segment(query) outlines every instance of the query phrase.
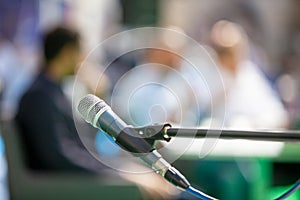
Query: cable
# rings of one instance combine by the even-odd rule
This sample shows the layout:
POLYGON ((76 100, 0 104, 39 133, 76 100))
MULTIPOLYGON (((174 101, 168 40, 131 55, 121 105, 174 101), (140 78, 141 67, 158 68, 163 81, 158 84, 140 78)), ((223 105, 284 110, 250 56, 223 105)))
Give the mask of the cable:
POLYGON ((280 196, 275 199, 276 200, 281 200, 285 199, 289 196, 295 192, 299 189, 300 189, 300 179, 298 179, 298 180, 290 189, 280 196))
POLYGON ((194 196, 199 198, 203 200, 217 200, 217 199, 206 194, 196 189, 191 186, 189 186, 186 190, 186 191, 194 196))

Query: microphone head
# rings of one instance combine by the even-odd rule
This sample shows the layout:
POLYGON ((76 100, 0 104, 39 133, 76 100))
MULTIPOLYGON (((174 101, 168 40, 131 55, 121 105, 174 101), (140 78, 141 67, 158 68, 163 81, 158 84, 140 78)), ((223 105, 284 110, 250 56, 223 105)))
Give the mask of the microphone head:
POLYGON ((89 123, 95 126, 96 124, 95 125, 97 119, 100 115, 97 113, 102 113, 106 110, 110 108, 103 100, 94 95, 90 94, 88 94, 80 99, 79 103, 77 108, 82 117, 89 123))

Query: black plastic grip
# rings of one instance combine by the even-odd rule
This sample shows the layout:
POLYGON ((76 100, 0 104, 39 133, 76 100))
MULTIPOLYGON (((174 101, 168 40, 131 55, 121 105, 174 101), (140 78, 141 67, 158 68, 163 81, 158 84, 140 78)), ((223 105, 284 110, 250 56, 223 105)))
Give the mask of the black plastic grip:
POLYGON ((132 128, 128 127, 121 131, 116 139, 116 143, 121 146, 124 150, 128 151, 131 153, 138 153, 145 154, 150 152, 154 150, 154 146, 153 148, 145 139, 138 135, 138 132, 132 128))

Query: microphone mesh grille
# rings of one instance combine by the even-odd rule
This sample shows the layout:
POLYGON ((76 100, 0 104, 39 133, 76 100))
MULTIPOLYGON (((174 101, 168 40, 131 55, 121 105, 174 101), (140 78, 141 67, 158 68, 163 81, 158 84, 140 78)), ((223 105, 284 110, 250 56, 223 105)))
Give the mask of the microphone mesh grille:
POLYGON ((108 106, 104 101, 94 95, 90 94, 89 94, 85 96, 79 101, 78 107, 78 111, 87 122, 92 123, 96 115, 99 111, 107 106, 108 106))
MULTIPOLYGON (((102 100, 101 100, 95 104, 90 110, 87 117, 87 121, 91 123, 93 122, 95 117, 97 116, 95 115, 103 109, 107 108, 109 106, 102 100)), ((94 123, 93 125, 95 125, 94 123)))

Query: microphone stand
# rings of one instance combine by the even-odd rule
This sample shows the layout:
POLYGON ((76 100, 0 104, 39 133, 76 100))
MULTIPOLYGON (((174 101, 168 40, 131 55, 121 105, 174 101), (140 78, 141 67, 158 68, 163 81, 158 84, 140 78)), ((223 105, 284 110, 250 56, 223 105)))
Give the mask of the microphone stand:
MULTIPOLYGON (((170 141, 172 137, 180 137, 203 138, 238 139, 258 140, 263 141, 272 141, 291 142, 295 142, 300 144, 300 131, 292 130, 268 131, 270 130, 245 130, 213 129, 191 128, 174 128, 169 124, 158 124, 142 127, 132 128, 136 130, 139 135, 139 137, 143 137, 150 145, 154 146, 156 140, 164 140, 168 142, 170 141)), ((209 196, 194 188, 191 186, 185 190, 191 194, 202 199, 210 200, 214 200, 215 198, 209 196)), ((293 193, 297 191, 300 187, 300 178, 291 188, 275 200, 280 200, 284 199, 293 193)))
POLYGON ((168 142, 170 141, 172 137, 181 137, 204 138, 210 138, 231 139, 245 139, 250 140, 271 141, 292 142, 296 142, 300 143, 300 131, 292 130, 282 130, 278 131, 262 130, 240 130, 218 129, 192 128, 174 128, 169 124, 155 124, 155 125, 133 128, 137 130, 141 137, 144 137, 149 143, 153 144, 155 140, 164 140, 168 142))

